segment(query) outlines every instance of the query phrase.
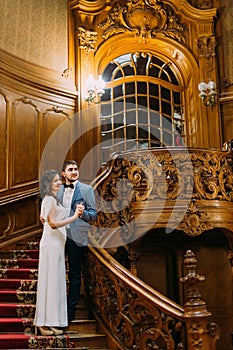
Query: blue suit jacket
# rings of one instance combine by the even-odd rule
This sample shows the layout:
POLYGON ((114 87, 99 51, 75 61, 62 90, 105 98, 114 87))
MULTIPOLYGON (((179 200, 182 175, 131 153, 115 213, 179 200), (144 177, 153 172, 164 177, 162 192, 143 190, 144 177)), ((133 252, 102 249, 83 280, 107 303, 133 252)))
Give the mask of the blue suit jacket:
MULTIPOLYGON (((77 245, 84 246, 88 244, 88 232, 90 229, 90 223, 96 220, 97 216, 95 202, 95 197, 94 192, 92 186, 83 183, 78 181, 74 190, 74 191, 71 203, 71 207, 70 216, 73 215, 76 208, 76 205, 82 202, 85 208, 82 216, 70 224, 71 237, 68 237, 75 241, 77 245)), ((61 188, 57 195, 62 204, 63 203, 64 189, 63 184, 61 188)))

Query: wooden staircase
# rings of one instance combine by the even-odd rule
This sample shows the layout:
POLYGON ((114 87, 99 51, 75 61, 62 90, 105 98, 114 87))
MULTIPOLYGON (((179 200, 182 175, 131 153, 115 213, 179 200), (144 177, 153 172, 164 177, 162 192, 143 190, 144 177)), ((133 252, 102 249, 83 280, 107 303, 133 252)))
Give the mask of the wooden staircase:
POLYGON ((39 244, 37 240, 36 242, 22 243, 7 251, 0 251, 0 349, 39 349, 52 348, 57 349, 62 348, 63 350, 72 348, 73 349, 94 350, 107 349, 107 341, 106 336, 99 331, 96 320, 90 318, 90 313, 84 294, 80 299, 79 303, 76 308, 76 318, 69 326, 64 329, 64 335, 60 336, 36 336, 34 330, 33 321, 35 310, 39 249, 38 251, 39 244))

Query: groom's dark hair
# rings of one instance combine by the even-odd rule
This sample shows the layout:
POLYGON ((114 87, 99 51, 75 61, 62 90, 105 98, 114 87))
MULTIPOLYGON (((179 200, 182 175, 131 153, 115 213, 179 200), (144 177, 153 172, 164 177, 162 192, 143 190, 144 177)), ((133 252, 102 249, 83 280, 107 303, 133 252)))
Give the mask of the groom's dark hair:
POLYGON ((62 167, 62 171, 65 171, 66 167, 71 164, 76 165, 77 165, 78 168, 78 163, 74 160, 68 160, 64 162, 62 167))

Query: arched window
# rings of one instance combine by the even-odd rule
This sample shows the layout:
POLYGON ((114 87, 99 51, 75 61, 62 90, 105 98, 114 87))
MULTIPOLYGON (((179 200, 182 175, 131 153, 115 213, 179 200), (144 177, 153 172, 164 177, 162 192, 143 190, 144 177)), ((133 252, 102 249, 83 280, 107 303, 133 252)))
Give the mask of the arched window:
POLYGON ((165 145, 178 146, 183 144, 185 137, 184 110, 183 95, 183 87, 178 81, 171 62, 165 62, 160 58, 148 53, 129 53, 116 58, 106 67, 103 73, 103 78, 106 83, 105 93, 102 98, 101 109, 101 127, 103 163, 107 160, 112 152, 152 147, 157 147, 165 145))

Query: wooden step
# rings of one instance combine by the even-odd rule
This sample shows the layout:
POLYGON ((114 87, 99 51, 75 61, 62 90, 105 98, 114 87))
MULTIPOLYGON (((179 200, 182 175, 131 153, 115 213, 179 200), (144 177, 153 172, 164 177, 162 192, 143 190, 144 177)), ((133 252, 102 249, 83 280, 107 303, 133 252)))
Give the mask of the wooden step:
POLYGON ((79 332, 76 334, 67 334, 69 337, 69 341, 73 343, 75 347, 89 347, 104 349, 102 348, 107 348, 106 340, 106 336, 103 334, 91 333, 85 332, 79 332))
POLYGON ((69 333, 86 332, 96 332, 96 328, 97 328, 96 324, 96 320, 92 320, 86 319, 87 320, 80 319, 76 319, 71 322, 68 327, 65 328, 65 333, 69 333))

